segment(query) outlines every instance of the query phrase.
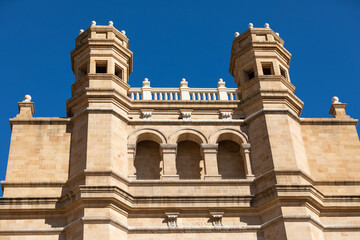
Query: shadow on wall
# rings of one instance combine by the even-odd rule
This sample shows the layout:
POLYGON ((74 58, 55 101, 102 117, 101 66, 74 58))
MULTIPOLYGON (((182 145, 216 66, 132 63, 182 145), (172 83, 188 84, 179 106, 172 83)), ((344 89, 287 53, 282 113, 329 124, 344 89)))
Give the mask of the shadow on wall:
POLYGON ((178 143, 176 160, 176 164, 177 174, 178 174, 180 179, 200 179, 201 177, 201 173, 200 162, 202 158, 201 155, 200 150, 200 146, 198 143, 191 141, 188 140, 179 142, 178 143))
POLYGON ((136 154, 134 163, 136 171, 136 175, 137 179, 144 179, 142 180, 151 179, 160 179, 160 174, 161 170, 160 165, 161 158, 160 151, 160 147, 158 143, 151 141, 146 140, 138 143, 137 144, 136 154))
POLYGON ((233 141, 229 140, 223 140, 225 141, 220 141, 218 147, 218 153, 217 157, 218 167, 219 174, 220 174, 222 179, 235 179, 246 178, 245 174, 243 158, 242 157, 240 145, 233 141))

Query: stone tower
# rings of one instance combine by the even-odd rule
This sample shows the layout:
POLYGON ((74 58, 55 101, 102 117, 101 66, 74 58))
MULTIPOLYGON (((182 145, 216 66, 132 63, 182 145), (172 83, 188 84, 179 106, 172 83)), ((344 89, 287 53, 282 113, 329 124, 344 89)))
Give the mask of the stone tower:
POLYGON ((0 239, 75 239, 131 240, 150 239, 229 239, 274 240, 282 239, 303 240, 360 239, 360 144, 356 129, 357 121, 346 114, 346 105, 335 96, 329 111, 333 118, 300 118, 303 103, 295 94, 295 88, 290 81, 289 67, 291 55, 284 47, 284 42, 266 23, 264 28, 254 28, 252 24, 241 34, 236 33, 233 41, 230 62, 230 72, 235 79, 238 88, 226 88, 224 79, 218 79, 217 88, 190 88, 187 80, 182 78, 179 88, 152 88, 149 79, 145 79, 141 88, 130 88, 129 77, 132 70, 132 54, 125 32, 115 29, 111 20, 107 26, 99 26, 93 21, 89 28, 81 31, 75 42, 75 48, 71 53, 72 70, 75 76, 71 98, 66 102, 67 118, 52 117, 46 118, 34 117, 34 104, 28 94, 19 105, 19 114, 10 120, 12 132, 6 180, 1 182, 4 194, 0 201, 0 239))

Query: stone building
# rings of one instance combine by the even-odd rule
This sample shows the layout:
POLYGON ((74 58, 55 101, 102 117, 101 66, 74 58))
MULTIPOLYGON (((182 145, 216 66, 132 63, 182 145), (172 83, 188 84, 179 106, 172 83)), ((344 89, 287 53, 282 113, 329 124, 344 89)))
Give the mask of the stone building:
POLYGON ((360 239, 360 144, 356 129, 357 120, 350 118, 345 111, 346 105, 334 96, 330 111, 332 118, 300 118, 303 102, 294 94, 295 88, 290 81, 289 66, 291 55, 284 47, 284 42, 266 23, 264 28, 253 28, 252 23, 243 34, 236 33, 232 45, 229 70, 237 85, 236 89, 226 88, 224 81, 220 79, 217 88, 189 88, 187 80, 181 79, 180 88, 152 88, 149 80, 145 79, 142 88, 131 88, 128 82, 132 68, 133 54, 129 49, 129 41, 125 34, 114 28, 111 21, 108 26, 99 26, 93 21, 91 27, 81 32, 75 41, 76 46, 70 55, 75 81, 71 88, 72 96, 66 103, 68 117, 33 117, 34 105, 29 95, 19 105, 19 114, 10 120, 12 132, 6 180, 1 183, 5 195, 0 200, 0 239, 55 239, 126 239, 130 240, 151 239, 306 239, 317 240, 360 239))

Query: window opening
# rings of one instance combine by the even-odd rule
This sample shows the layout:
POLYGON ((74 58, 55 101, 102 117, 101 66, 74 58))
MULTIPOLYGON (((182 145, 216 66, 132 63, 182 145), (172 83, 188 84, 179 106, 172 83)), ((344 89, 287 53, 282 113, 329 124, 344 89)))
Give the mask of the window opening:
POLYGON ((100 62, 96 62, 96 73, 107 73, 107 63, 106 61, 102 61, 100 62))
POLYGON ((273 75, 272 66, 271 64, 262 64, 263 75, 273 75))
POLYGON ((115 64, 115 75, 121 79, 123 79, 123 71, 119 66, 115 64))

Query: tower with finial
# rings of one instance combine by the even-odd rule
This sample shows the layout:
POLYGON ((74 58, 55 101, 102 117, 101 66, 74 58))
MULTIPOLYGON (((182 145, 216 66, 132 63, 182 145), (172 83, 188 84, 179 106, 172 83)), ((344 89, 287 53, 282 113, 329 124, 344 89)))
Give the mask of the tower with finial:
POLYGON ((262 108, 271 107, 291 109, 298 117, 302 111, 303 102, 294 95, 295 87, 290 83, 289 66, 291 55, 284 47, 284 41, 270 27, 268 23, 264 24, 264 28, 254 28, 252 23, 249 23, 249 29, 240 35, 236 34, 232 46, 229 72, 234 78, 239 90, 240 99, 243 101, 245 109, 244 110, 249 114, 262 108))
MULTIPOLYGON (((128 84, 129 76, 132 71, 133 54, 129 49, 129 40, 125 34, 125 31, 119 31, 113 26, 113 22, 109 21, 108 25, 97 25, 95 21, 92 21, 90 27, 85 30, 81 29, 79 34, 75 41, 76 47, 71 53, 71 58, 72 70, 75 76, 75 83, 72 88, 72 94, 73 98, 84 92, 86 88, 112 88, 125 96, 130 87, 128 84)), ((70 115, 74 114, 71 104, 68 107, 68 112, 70 115)))

